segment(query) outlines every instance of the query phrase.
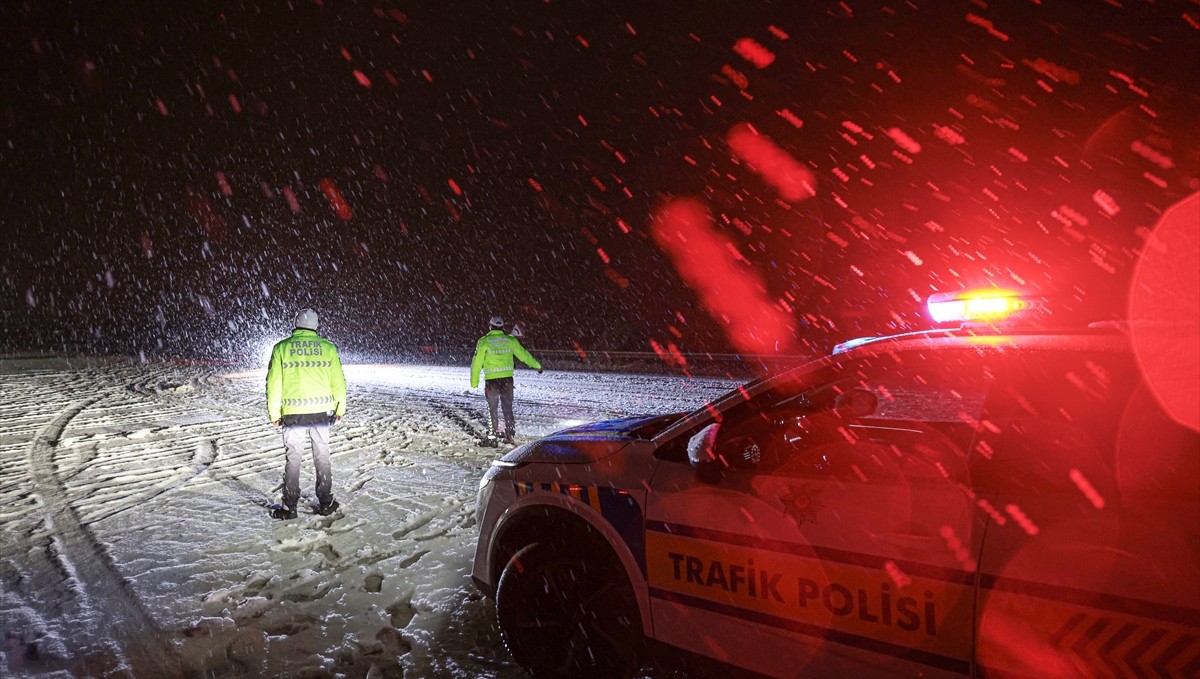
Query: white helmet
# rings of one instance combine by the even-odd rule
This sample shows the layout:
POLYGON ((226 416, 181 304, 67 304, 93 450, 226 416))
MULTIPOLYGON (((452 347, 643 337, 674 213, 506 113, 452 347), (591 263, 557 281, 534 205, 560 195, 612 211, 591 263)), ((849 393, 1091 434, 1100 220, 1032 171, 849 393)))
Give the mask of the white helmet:
POLYGON ((316 312, 310 308, 306 308, 299 312, 295 318, 295 327, 316 331, 318 327, 318 316, 316 312))
POLYGON ((500 316, 492 316, 490 320, 490 326, 493 328, 502 328, 504 325, 504 319, 500 316))

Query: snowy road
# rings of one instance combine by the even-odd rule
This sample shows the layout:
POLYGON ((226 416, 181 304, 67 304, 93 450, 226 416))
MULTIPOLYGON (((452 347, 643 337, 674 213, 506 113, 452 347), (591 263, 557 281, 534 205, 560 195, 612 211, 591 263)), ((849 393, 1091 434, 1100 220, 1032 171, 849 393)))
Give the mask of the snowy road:
MULTIPOLYGON (((266 422, 262 371, 239 372, 226 367, 34 359, 0 361, 0 630, 0 676, 172 676, 523 677, 508 658, 493 624, 493 608, 468 579, 475 538, 474 501, 478 478, 497 451, 476 446, 485 421, 482 389, 470 390, 466 368, 347 365, 351 410, 332 435, 334 488, 344 510, 328 518, 312 515, 312 461, 304 461, 301 519, 287 523, 270 520, 266 507, 278 498, 283 461, 279 431, 266 422)), ((660 376, 520 371, 517 375, 518 440, 539 436, 576 422, 689 409, 731 387, 729 381, 660 376)))

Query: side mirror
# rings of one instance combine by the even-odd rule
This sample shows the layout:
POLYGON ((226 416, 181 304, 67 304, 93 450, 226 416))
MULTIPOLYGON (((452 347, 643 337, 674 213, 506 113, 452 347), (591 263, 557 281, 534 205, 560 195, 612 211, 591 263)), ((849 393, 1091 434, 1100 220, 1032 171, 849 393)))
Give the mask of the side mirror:
POLYGON ((724 475, 725 461, 715 452, 716 442, 720 425, 713 423, 705 427, 689 439, 687 449, 689 462, 695 470, 698 479, 705 483, 714 484, 720 482, 724 475))
POLYGON ((875 413, 878 406, 878 398, 873 391, 856 387, 839 394, 835 400, 835 410, 856 417, 865 417, 875 413))

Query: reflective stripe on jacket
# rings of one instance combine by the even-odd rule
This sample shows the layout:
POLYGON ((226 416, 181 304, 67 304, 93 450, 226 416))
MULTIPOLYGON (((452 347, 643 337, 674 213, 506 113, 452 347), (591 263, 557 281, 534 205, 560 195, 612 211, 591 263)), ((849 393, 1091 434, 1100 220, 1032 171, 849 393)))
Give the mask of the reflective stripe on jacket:
POLYGON ((286 415, 317 413, 332 413, 338 416, 345 414, 347 389, 342 366, 336 345, 320 336, 313 330, 296 328, 290 337, 279 342, 274 346, 268 370, 266 387, 269 419, 274 422, 286 415))
POLYGON ((541 364, 528 353, 516 338, 500 330, 492 330, 480 338, 477 342, 471 370, 471 388, 477 387, 481 368, 486 380, 511 377, 514 371, 514 356, 530 367, 540 370, 541 364))

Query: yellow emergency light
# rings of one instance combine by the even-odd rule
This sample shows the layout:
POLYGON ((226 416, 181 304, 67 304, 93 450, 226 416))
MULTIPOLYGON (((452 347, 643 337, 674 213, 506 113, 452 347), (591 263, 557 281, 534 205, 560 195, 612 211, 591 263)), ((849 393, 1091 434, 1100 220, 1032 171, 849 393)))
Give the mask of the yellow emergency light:
POLYGON ((1022 312, 1036 307, 1038 301, 1026 294, 1012 290, 993 288, 971 290, 932 294, 927 301, 927 308, 932 319, 939 323, 959 322, 966 323, 1000 323, 1022 312))

